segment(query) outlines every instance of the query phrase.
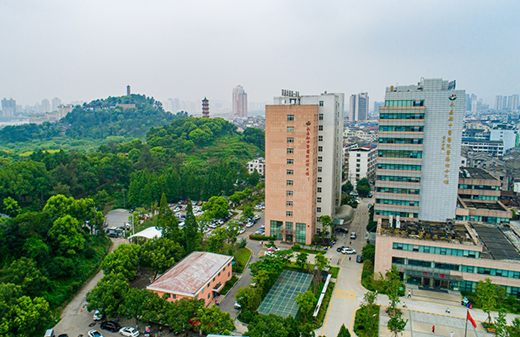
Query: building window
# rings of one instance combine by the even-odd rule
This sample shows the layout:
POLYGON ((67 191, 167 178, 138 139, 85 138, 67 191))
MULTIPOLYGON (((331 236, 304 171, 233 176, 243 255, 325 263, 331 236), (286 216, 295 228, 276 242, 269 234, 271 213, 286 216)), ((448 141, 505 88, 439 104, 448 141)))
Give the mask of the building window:
POLYGON ((292 186, 293 184, 293 180, 287 180, 286 183, 287 186, 292 186))
POLYGON ((317 172, 322 172, 322 167, 318 167, 317 170, 317 172))
POLYGON ((176 299, 176 295, 175 294, 171 294, 170 292, 169 297, 171 299, 176 299))
POLYGON ((318 151, 321 152, 323 151, 323 147, 322 146, 318 146, 318 151))
POLYGON ((201 293, 203 294, 205 289, 203 286, 201 293))
POLYGON ((286 206, 291 207, 293 206, 293 202, 291 201, 286 201, 286 206))
POLYGON ((322 162, 323 160, 322 156, 318 156, 318 162, 322 162))
POLYGON ((323 120, 323 114, 319 114, 319 120, 323 120))
POLYGON ((324 106, 324 101, 319 101, 319 106, 324 106))
POLYGON ((321 213, 321 207, 317 207, 317 212, 320 213, 321 213))
POLYGON ((321 193, 322 192, 322 188, 320 187, 318 187, 317 190, 318 193, 321 193))
POLYGON ((293 175, 293 170, 287 170, 287 175, 293 175))
POLYGON ((293 154, 294 153, 294 149, 292 148, 287 148, 287 154, 293 154))
POLYGON ((286 192, 286 196, 293 196, 293 191, 291 191, 287 190, 286 192))
POLYGON ((287 132, 294 132, 294 127, 290 126, 287 127, 287 132))
POLYGON ((319 131, 323 131, 323 125, 319 125, 318 128, 319 131))
POLYGON ((321 183, 322 181, 322 177, 318 177, 317 180, 318 183, 321 183))
POLYGON ((291 211, 286 211, 286 216, 288 217, 292 217, 293 216, 293 212, 291 211))
POLYGON ((294 160, 292 159, 287 159, 287 164, 291 165, 294 164, 294 160))
POLYGON ((317 202, 320 203, 321 203, 321 197, 317 197, 317 202))
POLYGON ((319 135, 321 136, 318 136, 318 141, 323 141, 323 136, 319 135))
POLYGON ((294 121, 294 115, 287 115, 287 121, 294 121))
POLYGON ((294 138, 290 137, 287 138, 287 143, 294 143, 294 138))

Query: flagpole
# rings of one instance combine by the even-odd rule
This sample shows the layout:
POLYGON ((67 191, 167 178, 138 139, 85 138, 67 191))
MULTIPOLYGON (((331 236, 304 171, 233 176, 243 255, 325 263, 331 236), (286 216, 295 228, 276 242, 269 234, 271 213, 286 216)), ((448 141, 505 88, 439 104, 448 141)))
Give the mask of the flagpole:
POLYGON ((463 336, 467 337, 467 328, 468 314, 468 309, 467 312, 465 323, 465 335, 463 336))

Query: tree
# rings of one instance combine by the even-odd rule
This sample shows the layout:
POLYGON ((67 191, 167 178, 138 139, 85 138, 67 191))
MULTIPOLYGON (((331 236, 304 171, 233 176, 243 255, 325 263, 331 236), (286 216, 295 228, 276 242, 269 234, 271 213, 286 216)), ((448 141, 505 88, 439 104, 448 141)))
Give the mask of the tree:
POLYGON ((196 315, 198 310, 204 306, 204 302, 200 300, 183 298, 175 302, 170 305, 166 314, 166 322, 169 326, 173 328, 176 333, 183 331, 185 331, 190 322, 196 315))
POLYGON ((510 325, 510 330, 511 336, 520 336, 520 318, 517 317, 513 320, 512 325, 511 327, 510 325))
POLYGON ((489 323, 491 323, 491 317, 490 313, 496 306, 498 298, 496 287, 488 277, 484 280, 480 280, 478 283, 476 292, 478 304, 479 304, 484 312, 487 313, 489 323))
POLYGON ((367 197, 371 190, 370 185, 370 184, 367 178, 361 178, 357 183, 356 189, 358 193, 361 197, 367 197))
POLYGON ((229 211, 229 205, 228 201, 225 197, 219 196, 221 197, 212 196, 208 201, 202 205, 202 210, 206 212, 210 218, 214 219, 215 218, 223 218, 227 216, 229 211))
POLYGON ((346 183, 342 185, 342 192, 345 193, 350 194, 353 190, 354 188, 350 180, 346 180, 348 181, 346 183))
POLYGON ((319 252, 319 253, 315 255, 315 263, 318 268, 319 273, 321 274, 324 269, 329 265, 329 261, 327 257, 324 256, 323 252, 319 252))
POLYGON ((200 329, 209 334, 213 334, 230 335, 230 331, 235 330, 235 327, 229 313, 221 311, 219 307, 215 305, 208 307, 203 307, 198 309, 196 317, 195 316, 194 321, 200 322, 200 329))
POLYGON ((363 303, 364 301, 364 304, 369 306, 374 304, 376 302, 377 298, 377 293, 372 291, 368 291, 370 292, 365 293, 363 303))
POLYGON ((18 206, 18 202, 12 198, 10 197, 8 197, 3 200, 4 210, 4 212, 11 217, 15 217, 20 211, 22 209, 18 206))
POLYGON ((388 322, 388 327, 391 332, 393 332, 394 336, 397 337, 405 328, 408 321, 407 319, 402 319, 402 314, 400 310, 396 310, 398 311, 394 311, 394 313, 390 315, 390 318, 388 322))
POLYGON ((188 254, 198 249, 201 245, 202 241, 202 237, 199 232, 198 227, 197 221, 193 213, 193 209, 192 205, 191 200, 188 200, 187 207, 186 218, 185 223, 183 229, 183 240, 185 248, 186 254, 188 254))
POLYGON ((22 256, 20 259, 13 261, 7 270, 6 277, 7 282, 16 284, 21 286, 21 288, 24 294, 32 297, 41 296, 48 286, 49 284, 49 279, 43 275, 33 260, 22 256))
POLYGON ((48 235, 57 250, 61 254, 73 255, 84 249, 85 240, 83 236, 79 231, 80 228, 78 220, 68 215, 64 215, 56 220, 48 233, 48 235))
POLYGON ((299 293, 295 300, 299 307, 300 311, 300 313, 303 317, 304 322, 307 322, 307 320, 312 313, 315 306, 317 302, 317 300, 313 293, 309 290, 308 290, 302 294, 300 291, 299 293))
POLYGON ((139 266, 139 262, 141 247, 136 244, 124 244, 119 246, 111 253, 106 256, 101 265, 101 267, 105 274, 109 274, 113 272, 117 274, 120 273, 129 281, 135 278, 137 270, 139 266))
POLYGON ((122 305, 123 310, 121 314, 128 319, 134 318, 137 326, 137 321, 138 317, 142 316, 143 310, 144 312, 143 304, 147 295, 151 293, 145 289, 129 288, 129 289, 123 301, 123 307, 122 305))
POLYGON ((278 316, 271 313, 267 316, 263 315, 255 315, 252 320, 248 325, 248 331, 244 335, 252 337, 263 337, 267 336, 286 337, 300 337, 300 330, 296 322, 292 316, 289 316, 285 319, 280 316, 278 316))
POLYGON ((320 217, 320 222, 321 222, 323 227, 322 236, 327 237, 329 232, 330 234, 332 231, 332 227, 333 223, 331 217, 328 215, 324 215, 320 217))
POLYGON ((299 267, 303 269, 305 266, 307 262, 309 254, 304 252, 299 252, 297 256, 296 263, 299 267))
POLYGON ((341 326, 338 334, 337 337, 350 337, 351 335, 349 331, 344 325, 343 323, 342 326, 341 326))
POLYGON ((253 207, 252 207, 248 205, 244 207, 243 211, 242 216, 244 219, 250 217, 251 217, 255 214, 254 213, 253 207))
POLYGON ((370 244, 366 244, 362 249, 362 257, 364 261, 370 261, 374 262, 375 256, 375 245, 370 244))
POLYGON ((401 289, 404 289, 404 284, 400 280, 399 271, 394 264, 390 269, 386 271, 384 279, 381 275, 384 293, 386 293, 390 301, 391 309, 394 313, 399 310, 395 306, 400 302, 399 295, 401 289))
POLYGON ((499 311, 498 314, 497 319, 496 317, 494 325, 495 331, 495 333, 497 337, 508 337, 509 335, 507 325, 506 315, 503 311, 499 311))
POLYGON ((50 309, 49 304, 46 300, 40 297, 32 298, 28 296, 22 296, 22 291, 21 287, 10 283, 0 283, 0 317, 2 318, 0 322, 0 336, 13 337, 18 336, 29 337, 42 335, 44 327, 48 325, 52 318, 52 313, 50 309))
POLYGON ((175 261, 180 261, 185 256, 183 247, 178 243, 166 237, 161 237, 146 242, 142 247, 141 260, 148 265, 151 266, 154 271, 161 273, 172 267, 175 263, 175 261))
POLYGON ((91 291, 87 293, 86 298, 88 303, 87 307, 89 311, 98 310, 109 317, 116 317, 120 315, 125 315, 126 312, 124 303, 129 290, 128 281, 124 275, 120 273, 116 274, 113 272, 104 276, 91 291))
POLYGON ((251 312, 254 312, 261 302, 262 298, 261 293, 262 287, 257 283, 255 288, 245 287, 240 287, 235 294, 235 299, 242 307, 244 309, 251 312))

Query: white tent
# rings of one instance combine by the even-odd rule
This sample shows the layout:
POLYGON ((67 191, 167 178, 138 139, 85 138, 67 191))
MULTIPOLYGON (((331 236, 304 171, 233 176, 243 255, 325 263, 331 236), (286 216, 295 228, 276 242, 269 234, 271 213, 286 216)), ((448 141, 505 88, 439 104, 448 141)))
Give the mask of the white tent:
POLYGON ((143 237, 148 239, 152 239, 157 237, 161 237, 162 235, 162 230, 158 229, 156 228, 158 227, 149 227, 129 237, 129 239, 135 237, 143 237))

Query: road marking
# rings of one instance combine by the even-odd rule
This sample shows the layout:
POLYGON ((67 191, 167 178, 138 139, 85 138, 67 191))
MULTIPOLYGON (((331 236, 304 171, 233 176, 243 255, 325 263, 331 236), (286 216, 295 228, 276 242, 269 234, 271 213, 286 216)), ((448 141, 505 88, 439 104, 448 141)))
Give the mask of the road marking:
MULTIPOLYGON (((324 333, 328 320, 332 306, 335 297, 334 295, 337 291, 338 289, 335 288, 333 295, 329 303, 328 309, 327 312, 323 325, 322 333, 319 335, 324 336, 324 333)), ((337 282, 341 276, 342 268, 340 268, 338 275, 338 276, 336 279, 335 287, 337 284, 337 282)))
POLYGON ((341 289, 337 289, 335 296, 336 297, 337 297, 349 300, 355 300, 355 298, 356 292, 354 291, 345 290, 341 289))
POLYGON ((355 321, 355 317, 356 313, 359 308, 360 307, 356 308, 353 312, 351 320, 351 322, 350 330, 353 334, 354 330, 353 329, 355 321))

